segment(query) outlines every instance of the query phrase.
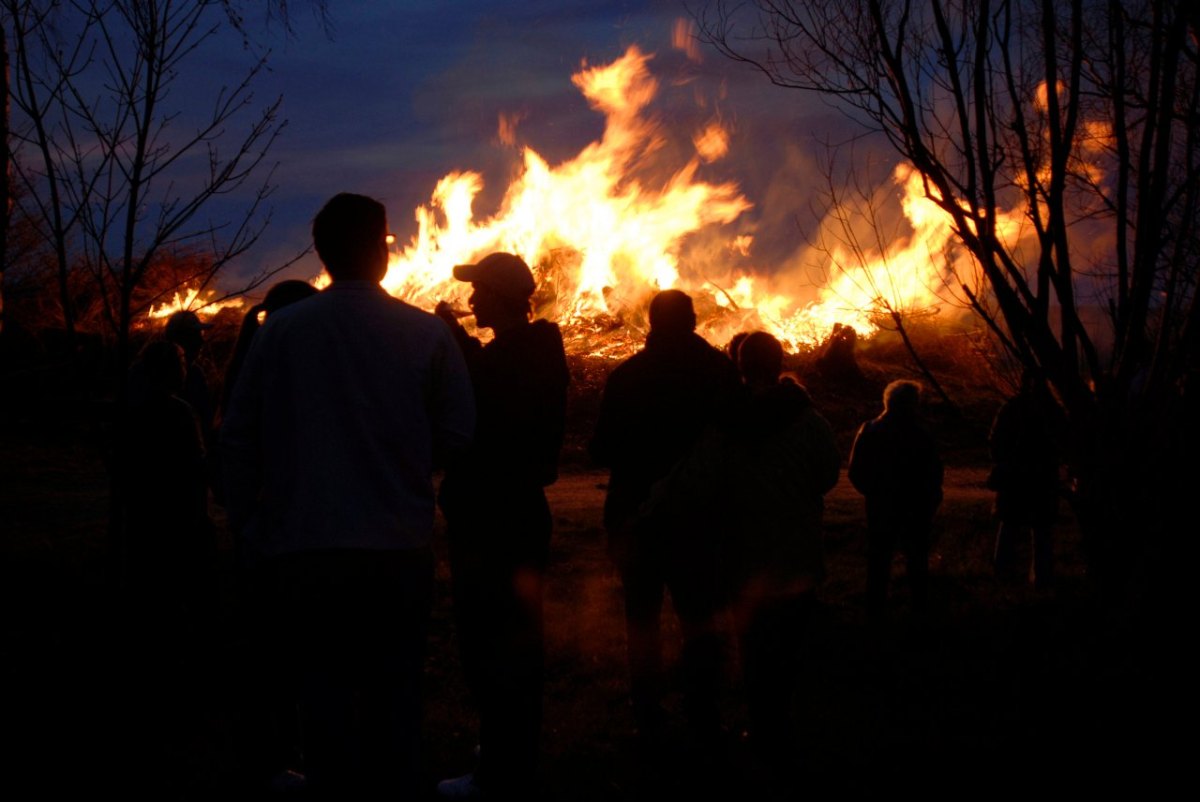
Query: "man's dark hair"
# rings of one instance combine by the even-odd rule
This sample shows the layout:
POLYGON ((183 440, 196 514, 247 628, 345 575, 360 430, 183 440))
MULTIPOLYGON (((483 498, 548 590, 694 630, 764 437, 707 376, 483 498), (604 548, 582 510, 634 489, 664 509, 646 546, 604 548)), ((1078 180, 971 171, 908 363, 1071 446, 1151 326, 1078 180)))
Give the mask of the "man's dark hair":
POLYGON ((379 244, 387 235, 386 208, 379 202, 366 196, 342 192, 329 200, 313 220, 312 235, 317 254, 333 279, 375 278, 365 274, 373 263, 379 244))
POLYGON ((694 331, 696 324, 696 317, 692 300, 687 294, 679 290, 664 290, 655 295, 650 304, 649 311, 650 328, 652 332, 670 335, 681 335, 694 331))

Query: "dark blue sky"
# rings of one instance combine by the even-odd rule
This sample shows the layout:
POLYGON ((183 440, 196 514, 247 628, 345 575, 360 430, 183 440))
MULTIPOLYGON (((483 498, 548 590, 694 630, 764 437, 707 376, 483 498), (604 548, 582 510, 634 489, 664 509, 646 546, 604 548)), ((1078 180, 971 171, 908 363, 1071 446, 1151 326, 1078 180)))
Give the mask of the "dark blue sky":
MULTIPOLYGON (((498 141, 499 115, 519 115, 518 142, 530 145, 552 163, 571 157, 603 131, 603 117, 589 108, 569 78, 583 63, 602 64, 618 58, 631 44, 655 55, 650 67, 662 86, 651 112, 685 143, 696 125, 717 113, 733 130, 729 157, 704 169, 701 178, 712 181, 736 180, 755 207, 737 225, 756 229, 762 265, 799 245, 798 218, 807 217, 820 183, 821 139, 846 138, 846 121, 815 97, 771 87, 762 76, 699 45, 699 61, 671 46, 675 22, 688 16, 682 1, 604 2, 569 0, 503 3, 427 1, 331 3, 332 30, 327 34, 307 7, 293 7, 294 36, 286 39, 275 25, 262 38, 271 51, 269 72, 255 82, 256 103, 282 94, 287 127, 270 154, 278 163, 273 222, 258 246, 230 269, 239 275, 278 262, 308 245, 308 222, 326 198, 342 190, 377 196, 388 205, 392 228, 402 242, 414 234, 413 209, 427 200, 438 178, 455 169, 483 173, 486 188, 475 204, 476 217, 491 214, 518 161, 519 151, 498 141)), ((233 80, 250 60, 246 52, 228 47, 206 56, 208 81, 233 80)), ((288 273, 308 277, 320 270, 312 256, 288 273)))

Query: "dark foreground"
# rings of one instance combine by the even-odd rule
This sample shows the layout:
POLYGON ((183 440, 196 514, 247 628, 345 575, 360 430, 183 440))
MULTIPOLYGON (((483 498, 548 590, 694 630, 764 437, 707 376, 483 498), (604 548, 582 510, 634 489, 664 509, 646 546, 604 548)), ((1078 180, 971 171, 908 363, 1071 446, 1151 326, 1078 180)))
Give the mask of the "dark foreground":
MULTIPOLYGON (((951 466, 938 527, 930 621, 919 628, 908 617, 903 577, 895 583, 890 621, 882 631, 867 632, 862 612, 865 555, 861 501, 844 479, 828 498, 827 545, 830 572, 819 617, 806 641, 809 664, 796 681, 801 744, 784 787, 773 789, 783 798, 890 792, 954 796, 1136 789, 1143 794, 1171 781, 1187 752, 1173 725, 1189 725, 1194 696, 1171 684, 1163 640, 1186 637, 1140 619, 1104 614, 1093 603, 1073 524, 1064 513, 1058 544, 1059 583, 1052 594, 996 584, 990 574, 991 502, 981 466, 951 466)), ((8 799, 36 799, 107 790, 139 797, 142 778, 155 777, 153 799, 233 798, 231 708, 241 678, 237 642, 223 628, 189 655, 194 687, 183 688, 172 705, 173 732, 146 739, 128 714, 127 696, 147 667, 128 665, 118 645, 104 557, 105 473, 85 433, 49 442, 6 430, 0 454, 0 517, 3 601, 3 720, 8 799)), ((637 758, 627 704, 620 588, 607 562, 600 520, 604 475, 576 468, 549 491, 556 527, 547 595, 548 657, 542 784, 544 798, 569 800, 704 797, 731 799, 772 798, 741 737, 744 718, 732 654, 724 709, 728 732, 725 754, 700 760, 688 750, 678 719, 679 746, 649 760, 637 758)), ((444 558, 440 565, 427 678, 426 760, 428 785, 470 769, 475 724, 459 670, 444 558)))

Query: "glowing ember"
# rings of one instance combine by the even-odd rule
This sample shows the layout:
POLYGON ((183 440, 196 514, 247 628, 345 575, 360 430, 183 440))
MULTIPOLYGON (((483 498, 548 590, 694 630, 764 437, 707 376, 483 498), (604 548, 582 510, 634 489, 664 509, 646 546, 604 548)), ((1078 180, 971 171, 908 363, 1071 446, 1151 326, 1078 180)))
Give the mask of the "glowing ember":
MULTIPOLYGON (((428 310, 443 299, 463 309, 470 288, 452 279, 452 267, 501 249, 521 255, 533 270, 539 285, 534 297, 535 314, 561 323, 569 352, 622 356, 639 347, 646 329, 645 310, 648 298, 661 289, 678 287, 695 297, 701 335, 721 346, 738 330, 767 329, 793 350, 822 341, 835 323, 851 324, 865 335, 875 330, 871 320, 884 308, 930 307, 942 272, 935 258, 950 237, 949 217, 924 197, 920 181, 903 168, 896 176, 906 195, 902 205, 914 231, 909 240, 889 246, 883 256, 830 253, 824 268, 834 279, 815 299, 811 283, 799 278, 809 265, 787 265, 766 276, 730 270, 733 257, 752 258, 753 236, 729 233, 720 247, 710 248, 709 264, 679 263, 685 239, 710 228, 720 240, 720 226, 731 223, 752 206, 733 183, 711 184, 696 177, 702 166, 725 157, 730 147, 729 132, 715 119, 691 137, 696 152, 664 182, 652 187, 638 173, 646 154, 660 152, 664 139, 657 124, 644 113, 659 88, 647 67, 651 57, 634 47, 608 66, 583 67, 572 79, 595 110, 606 115, 605 134, 572 159, 552 167, 532 148, 524 147, 522 170, 506 191, 496 215, 476 221, 471 207, 484 182, 475 172, 453 172, 439 181, 428 205, 416 209, 417 233, 391 260, 383 284, 390 293, 428 310)), ((516 120, 501 118, 501 138, 514 142, 516 120)))
POLYGON ((183 288, 182 292, 176 291, 171 301, 158 306, 152 305, 147 315, 149 320, 164 319, 178 311, 189 310, 194 312, 203 320, 211 317, 224 308, 240 308, 243 304, 243 299, 238 297, 221 300, 213 300, 215 292, 211 290, 199 290, 188 288, 183 288))

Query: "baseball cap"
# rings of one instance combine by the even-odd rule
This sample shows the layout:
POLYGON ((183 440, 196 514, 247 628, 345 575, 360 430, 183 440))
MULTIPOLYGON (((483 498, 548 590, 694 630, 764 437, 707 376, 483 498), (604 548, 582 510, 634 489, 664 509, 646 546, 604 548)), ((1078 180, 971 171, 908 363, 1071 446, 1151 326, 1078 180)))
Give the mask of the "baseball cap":
POLYGON ((456 279, 484 286, 498 294, 519 302, 527 302, 535 290, 535 282, 531 271, 523 259, 513 254, 502 252, 495 252, 485 257, 475 264, 465 264, 454 267, 453 274, 456 279))

